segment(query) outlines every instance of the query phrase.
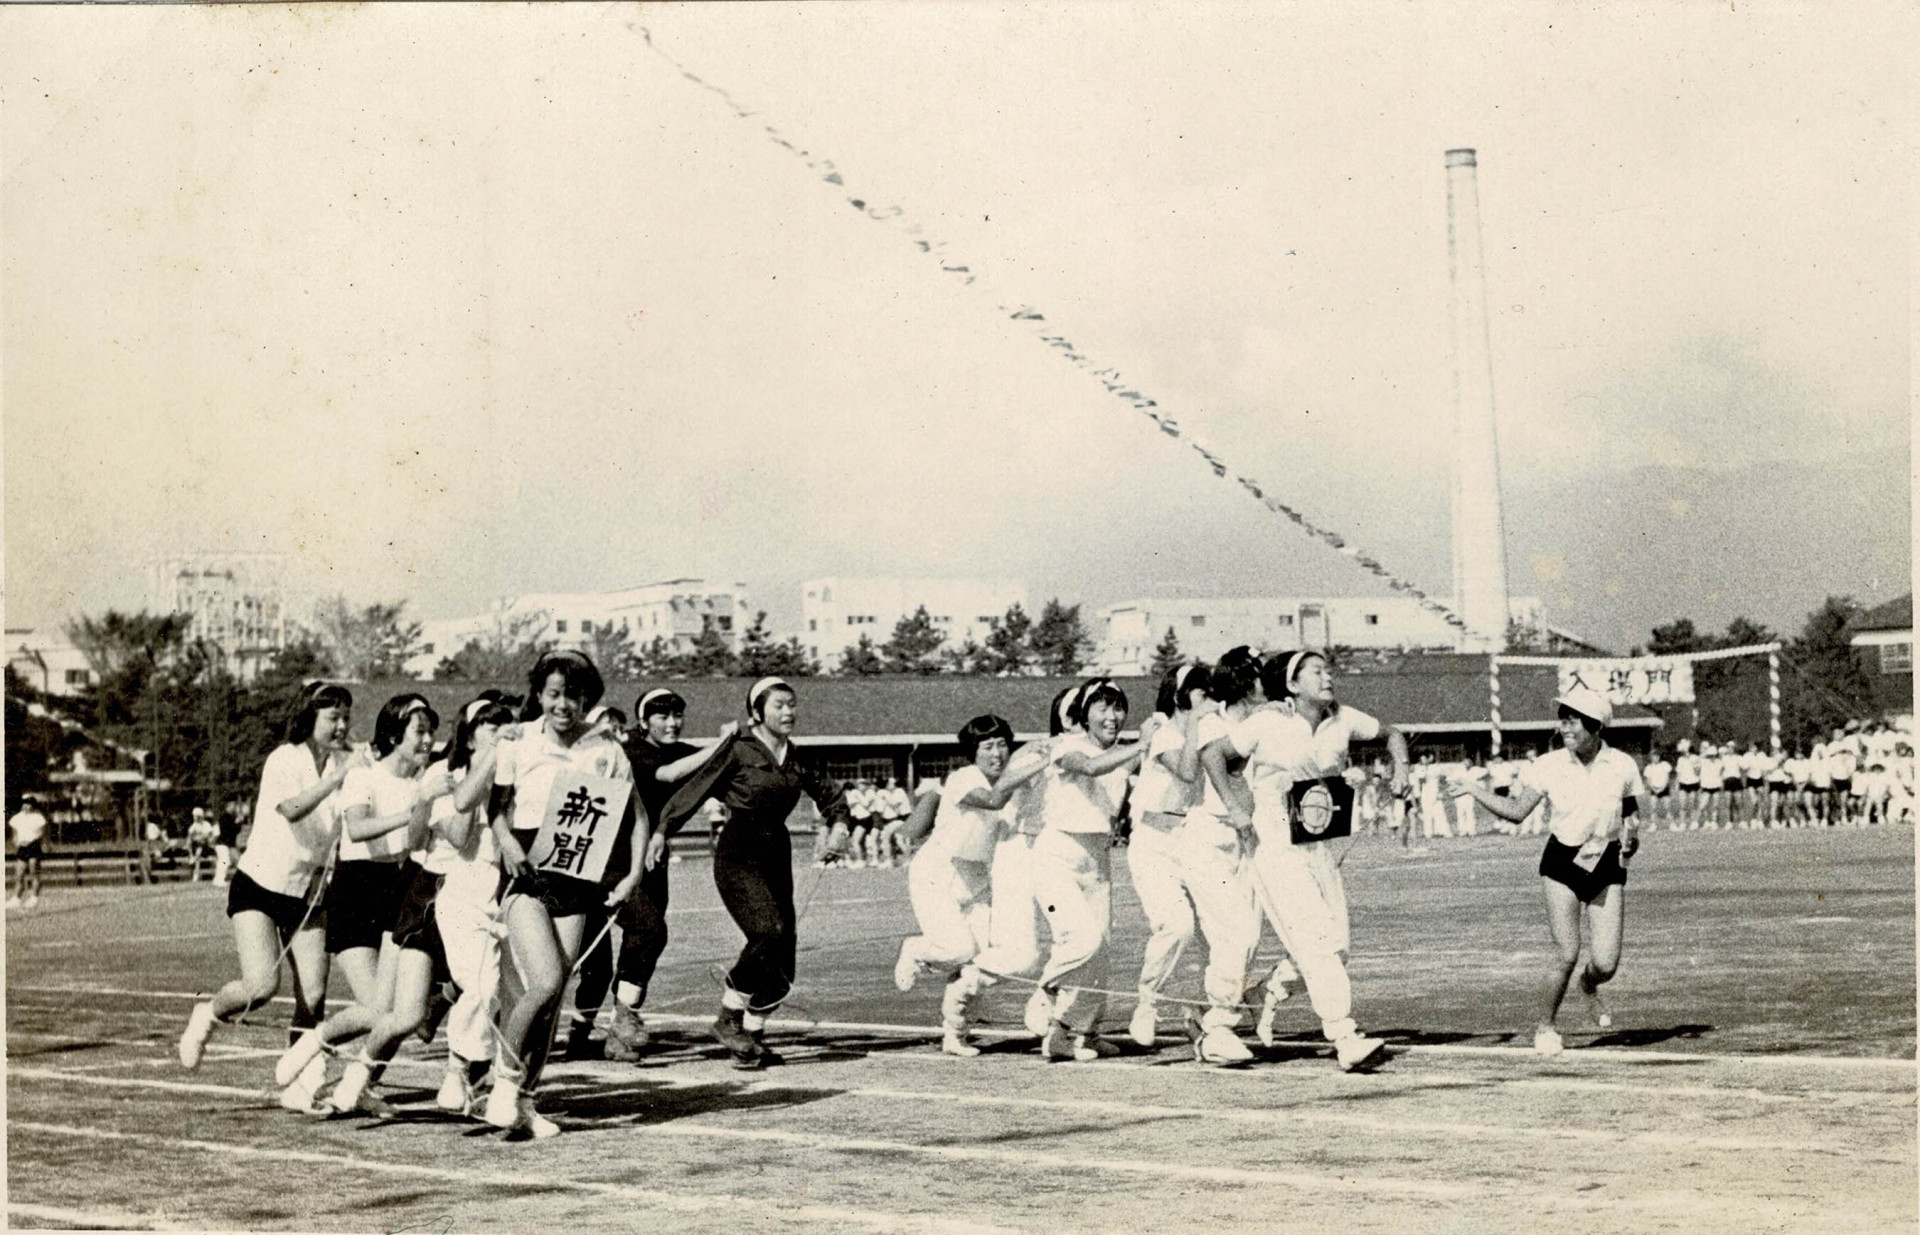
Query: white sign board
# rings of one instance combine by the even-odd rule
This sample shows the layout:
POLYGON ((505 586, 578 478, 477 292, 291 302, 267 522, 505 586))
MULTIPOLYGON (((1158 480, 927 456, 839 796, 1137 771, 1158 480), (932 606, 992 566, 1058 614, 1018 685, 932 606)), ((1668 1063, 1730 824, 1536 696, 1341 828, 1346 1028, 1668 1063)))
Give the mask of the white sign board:
POLYGON ((601 881, 616 842, 632 787, 629 781, 564 770, 555 775, 538 833, 527 858, 534 868, 597 883, 601 881))
POLYGON ((1631 659, 1585 659, 1561 662, 1558 667, 1560 693, 1583 686, 1607 695, 1615 705, 1689 703, 1695 699, 1691 661, 1676 657, 1644 657, 1631 659))

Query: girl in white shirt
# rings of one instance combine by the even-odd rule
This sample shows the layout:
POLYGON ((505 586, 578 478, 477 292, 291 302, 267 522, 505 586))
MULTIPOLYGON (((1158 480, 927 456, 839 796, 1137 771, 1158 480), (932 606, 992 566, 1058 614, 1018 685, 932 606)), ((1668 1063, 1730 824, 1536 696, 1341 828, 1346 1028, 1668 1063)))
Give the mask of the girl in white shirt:
POLYGON ((1202 773, 1194 728, 1208 709, 1208 670, 1199 666, 1182 666, 1162 676, 1155 713, 1142 728, 1141 743, 1146 751, 1132 799, 1135 822, 1128 845, 1127 864, 1132 881, 1151 930, 1143 956, 1130 1034, 1138 1046, 1152 1047, 1156 1036, 1156 1003, 1160 990, 1173 975, 1196 927, 1194 912, 1190 906, 1181 843, 1190 807, 1200 802, 1202 773))
POLYGON ((1052 949, 1040 978, 1041 989, 1050 993, 1054 1004, 1041 1054, 1049 1060, 1090 1061, 1117 1051, 1095 1033, 1106 997, 1090 989, 1107 985, 1111 918, 1111 831, 1125 795, 1128 768, 1141 757, 1138 745, 1116 743, 1129 706, 1125 694, 1108 678, 1085 682, 1069 709, 1069 720, 1079 726, 1052 747, 1044 788, 1044 825, 1034 845, 1034 887, 1053 933, 1052 949))
POLYGON ((1317 814, 1309 819, 1306 799, 1296 806, 1292 794, 1297 783, 1317 781, 1324 787, 1311 792, 1333 795, 1347 765, 1350 744, 1384 737, 1393 766, 1392 792, 1401 792, 1407 782, 1407 746, 1402 734, 1365 713, 1334 701, 1331 674, 1324 655, 1300 650, 1268 661, 1262 668, 1262 686, 1270 699, 1293 702, 1293 715, 1269 708, 1255 713, 1233 731, 1233 748, 1248 759, 1247 782, 1251 799, 1228 803, 1257 836, 1252 866, 1262 905, 1305 981, 1308 994, 1341 1068, 1351 1071, 1376 1064, 1384 1057, 1385 1042, 1361 1036, 1352 1015, 1351 988, 1344 958, 1351 941, 1343 877, 1331 841, 1316 839, 1317 814))
MULTIPOLYGON (((931 834, 914 852, 908 875, 911 903, 922 933, 903 940, 894 971, 895 986, 902 992, 911 990, 922 967, 950 974, 950 987, 961 981, 960 970, 988 945, 991 926, 991 864, 1001 835, 1002 812, 1012 799, 1013 789, 996 785, 1010 758, 1013 736, 1011 725, 999 716, 983 715, 971 719, 958 733, 958 743, 971 762, 949 774, 938 793, 925 796, 901 834, 917 843, 924 818, 931 816, 931 834)), ((946 1016, 964 1001, 943 999, 943 1051, 964 1058, 980 1053, 968 1040, 964 1015, 946 1016)))
MULTIPOLYGON (((1071 686, 1057 693, 1048 708, 1049 736, 1014 751, 995 785, 996 795, 1005 794, 1011 810, 1002 823, 990 866, 991 901, 987 944, 948 986, 943 1002, 943 1024, 964 1040, 978 994, 1005 978, 1031 978, 1040 967, 1039 932, 1042 911, 1035 885, 1034 847, 1043 825, 1043 779, 1053 748, 1072 728, 1067 713, 1079 688, 1071 686)), ((1025 1007, 1024 1024, 1036 1037, 1045 1038, 1050 1026, 1053 1000, 1046 988, 1036 985, 1025 1007)))
POLYGON ((1478 786, 1458 782, 1453 791, 1473 797, 1498 816, 1518 820, 1546 800, 1553 805, 1553 826, 1539 866, 1556 954, 1548 969, 1534 1048, 1545 1056, 1559 1054, 1564 1045, 1553 1024, 1580 955, 1582 917, 1588 923, 1589 962, 1580 975, 1580 986, 1601 1029, 1611 1027, 1611 1016, 1598 990, 1617 973, 1623 937, 1626 863, 1638 847, 1637 813, 1647 793, 1632 758, 1602 742, 1601 732, 1612 719, 1612 704, 1596 691, 1578 687, 1557 699, 1560 749, 1543 756, 1525 771, 1518 792, 1510 799, 1495 799, 1478 786))
POLYGON ((552 1045, 563 987, 582 946, 586 910, 595 903, 616 909, 638 885, 649 825, 631 792, 619 819, 607 819, 624 833, 629 861, 624 872, 609 867, 600 883, 533 867, 528 856, 544 820, 549 793, 557 776, 566 771, 631 783, 631 766, 619 743, 603 730, 592 730, 585 719, 604 693, 604 682, 590 658, 577 651, 544 653, 530 671, 528 696, 518 737, 501 739, 475 761, 472 776, 491 788, 492 835, 508 880, 501 909, 517 992, 504 1001, 491 1089, 484 1113, 487 1122, 502 1128, 527 1128, 537 1139, 557 1134, 558 1127, 534 1111, 533 1094, 552 1045))
MULTIPOLYGON (((325 915, 317 903, 338 836, 338 822, 332 799, 350 772, 367 761, 347 746, 353 697, 345 687, 314 681, 304 688, 285 734, 286 741, 269 755, 262 773, 251 835, 229 888, 227 911, 232 922, 242 975, 193 1008, 177 1049, 183 1067, 197 1068, 213 1027, 265 1005, 278 993, 282 955, 292 958, 295 1006, 289 1032, 290 1041, 322 1019, 328 971, 325 915)), ((316 1058, 281 1095, 282 1106, 308 1112, 325 1077, 325 1062, 316 1058)))

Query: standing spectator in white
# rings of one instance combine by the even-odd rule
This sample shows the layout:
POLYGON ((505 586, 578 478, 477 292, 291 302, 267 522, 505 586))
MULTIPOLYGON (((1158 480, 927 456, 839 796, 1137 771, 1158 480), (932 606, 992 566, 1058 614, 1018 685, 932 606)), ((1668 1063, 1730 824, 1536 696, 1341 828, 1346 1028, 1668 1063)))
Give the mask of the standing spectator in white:
POLYGON ((41 871, 44 838, 49 826, 47 819, 38 809, 35 799, 30 796, 23 798, 21 808, 7 823, 18 863, 18 880, 14 892, 6 906, 30 909, 37 905, 41 886, 41 871))
POLYGON ((1670 807, 1670 788, 1674 770, 1661 749, 1655 747, 1650 753, 1650 758, 1642 773, 1651 795, 1649 827, 1665 824, 1671 830, 1677 830, 1679 825, 1673 817, 1670 807))
POLYGON ((1578 982, 1599 1027, 1610 1028, 1613 1021, 1598 989, 1616 974, 1621 955, 1625 909, 1626 863, 1638 847, 1636 816, 1647 792, 1632 758, 1604 743, 1600 734, 1612 719, 1612 706, 1605 696, 1581 686, 1556 699, 1562 748, 1543 756, 1523 773, 1521 785, 1513 799, 1499 799, 1472 783, 1458 782, 1453 791, 1471 796, 1496 815, 1518 820, 1545 800, 1553 807, 1552 830, 1539 866, 1556 953, 1546 978, 1534 1048, 1544 1055, 1558 1054, 1564 1047, 1554 1022, 1580 955, 1582 916, 1587 922, 1589 959, 1578 982))
POLYGON ((1679 799, 1680 820, 1675 830, 1693 830, 1699 826, 1701 803, 1701 776, 1700 757, 1693 751, 1691 741, 1682 738, 1678 743, 1675 764, 1675 778, 1679 799))

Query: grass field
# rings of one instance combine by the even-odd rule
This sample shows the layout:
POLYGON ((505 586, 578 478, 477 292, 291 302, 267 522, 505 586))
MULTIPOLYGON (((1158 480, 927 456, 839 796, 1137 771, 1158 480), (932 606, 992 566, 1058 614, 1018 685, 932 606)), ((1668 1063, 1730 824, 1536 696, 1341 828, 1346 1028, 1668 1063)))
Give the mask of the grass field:
MULTIPOLYGON (((1163 1012, 1161 1048, 1089 1065, 1045 1065, 1016 1025, 1024 991, 997 987, 989 1007, 1003 1031, 979 1060, 948 1059, 933 1043, 939 980, 900 995, 889 978, 898 939, 912 928, 903 871, 804 870, 799 990, 771 1037, 790 1062, 760 1075, 733 1072, 702 1030, 718 997, 712 974, 738 947, 702 860, 675 867, 673 938, 648 1008, 661 1048, 639 1066, 588 1059, 554 1067, 541 1104, 567 1131, 552 1141, 507 1143, 489 1129, 426 1111, 442 1052, 410 1046, 384 1088, 399 1117, 316 1120, 281 1111, 266 1088, 288 1010, 283 1002, 217 1037, 196 1074, 179 1070, 172 1048, 193 996, 232 975, 221 895, 208 885, 49 892, 39 911, 7 920, 8 1215, 11 1225, 376 1231, 854 1229, 1164 1230, 1188 1223, 1309 1231, 1912 1231, 1916 1224, 1914 834, 1895 830, 1653 835, 1633 867, 1625 964, 1611 991, 1616 1030, 1583 1031, 1576 998, 1562 1015, 1570 1051, 1551 1061, 1532 1054, 1530 1006, 1547 943, 1531 841, 1481 837, 1408 858, 1383 842, 1363 842, 1346 864, 1354 920, 1356 1005, 1364 1028, 1394 1040, 1396 1056, 1377 1074, 1343 1075, 1323 1052, 1304 996, 1283 1006, 1286 1039, 1249 1068, 1227 1071, 1193 1065, 1163 1012)), ((1121 861, 1116 862, 1115 957, 1126 988, 1146 933, 1121 861)), ((1199 947, 1183 961, 1182 995, 1198 990, 1199 947)), ((1108 1024, 1119 1035, 1131 1007, 1116 1003, 1108 1024)))

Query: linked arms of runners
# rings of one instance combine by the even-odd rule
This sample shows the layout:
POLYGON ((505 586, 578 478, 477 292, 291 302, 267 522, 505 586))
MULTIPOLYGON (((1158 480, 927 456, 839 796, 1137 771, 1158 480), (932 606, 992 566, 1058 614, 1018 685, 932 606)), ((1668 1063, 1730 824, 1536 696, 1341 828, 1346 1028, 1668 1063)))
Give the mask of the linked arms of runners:
POLYGON ((1226 765, 1226 761, 1233 748, 1231 736, 1222 736, 1209 743, 1201 752, 1201 761, 1207 775, 1229 812, 1229 823, 1238 830, 1247 832, 1252 826, 1252 799, 1244 784, 1234 780, 1226 765))

